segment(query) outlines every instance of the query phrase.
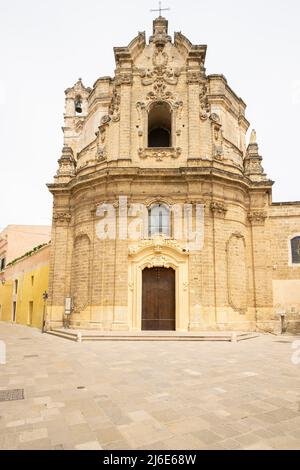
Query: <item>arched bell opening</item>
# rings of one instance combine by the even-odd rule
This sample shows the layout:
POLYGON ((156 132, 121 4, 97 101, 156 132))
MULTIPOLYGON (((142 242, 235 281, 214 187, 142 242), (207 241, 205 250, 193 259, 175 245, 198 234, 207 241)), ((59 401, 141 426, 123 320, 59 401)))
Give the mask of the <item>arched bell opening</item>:
POLYGON ((168 148, 172 147, 172 112, 169 104, 165 102, 155 102, 151 107, 149 111, 148 118, 148 148, 168 148))

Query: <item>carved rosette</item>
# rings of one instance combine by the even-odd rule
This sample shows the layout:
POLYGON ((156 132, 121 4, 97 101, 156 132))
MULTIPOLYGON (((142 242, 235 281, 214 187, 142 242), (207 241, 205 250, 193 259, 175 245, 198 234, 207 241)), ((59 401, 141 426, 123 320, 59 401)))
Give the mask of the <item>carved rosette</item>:
POLYGON ((224 203, 220 202, 211 202, 210 207, 211 212, 216 216, 223 218, 225 218, 227 212, 227 208, 225 207, 224 203))
POLYGON ((262 210, 255 210, 257 211, 252 211, 248 213, 248 219, 252 225, 264 225, 267 218, 267 212, 262 210))

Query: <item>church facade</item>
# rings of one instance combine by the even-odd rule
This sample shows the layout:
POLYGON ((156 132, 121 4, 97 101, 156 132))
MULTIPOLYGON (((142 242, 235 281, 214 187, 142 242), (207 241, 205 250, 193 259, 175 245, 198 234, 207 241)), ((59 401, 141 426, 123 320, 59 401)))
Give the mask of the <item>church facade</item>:
POLYGON ((72 328, 90 328, 104 330, 166 330, 189 331, 214 330, 267 331, 276 332, 284 328, 296 332, 300 327, 300 203, 272 203, 272 182, 265 174, 254 130, 247 147, 246 138, 249 124, 245 116, 246 104, 233 92, 223 75, 207 75, 205 68, 206 46, 193 45, 182 33, 175 33, 174 40, 168 35, 168 21, 160 16, 153 23, 153 34, 147 43, 145 33, 139 33, 127 47, 114 48, 116 64, 115 77, 100 77, 92 88, 86 88, 80 80, 66 91, 64 146, 55 180, 47 186, 54 196, 47 329, 62 326, 66 319, 72 328))

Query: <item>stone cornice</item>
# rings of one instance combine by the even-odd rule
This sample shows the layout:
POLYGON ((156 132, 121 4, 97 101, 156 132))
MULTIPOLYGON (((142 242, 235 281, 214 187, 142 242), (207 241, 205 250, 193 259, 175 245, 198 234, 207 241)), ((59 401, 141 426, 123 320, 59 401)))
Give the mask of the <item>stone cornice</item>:
POLYGON ((211 74, 207 76, 208 80, 222 80, 225 86, 225 87, 241 105, 245 108, 246 108, 246 105, 242 98, 237 95, 228 84, 228 82, 225 76, 221 74, 211 74))
POLYGON ((156 181, 163 180, 167 177, 174 181, 189 181, 193 180, 204 181, 207 179, 212 182, 212 179, 227 181, 233 184, 238 184, 248 190, 255 190, 270 189, 273 183, 268 181, 259 183, 252 183, 247 177, 211 167, 192 167, 170 168, 161 168, 158 175, 157 168, 143 168, 127 166, 128 167, 110 167, 106 165, 99 169, 91 173, 73 178, 69 183, 55 184, 56 183, 47 185, 52 194, 62 192, 70 192, 76 188, 99 181, 108 179, 125 181, 128 180, 145 179, 156 181))

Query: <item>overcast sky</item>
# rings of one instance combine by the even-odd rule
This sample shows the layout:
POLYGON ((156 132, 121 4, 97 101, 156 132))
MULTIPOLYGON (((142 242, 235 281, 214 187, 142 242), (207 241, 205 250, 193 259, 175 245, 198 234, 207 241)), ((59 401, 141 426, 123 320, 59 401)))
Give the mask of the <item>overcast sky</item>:
MULTIPOLYGON (((84 84, 91 87, 99 76, 113 75, 114 67, 113 46, 126 46, 138 32, 146 30, 149 37, 155 15, 148 11, 158 6, 158 0, 113 1, 89 0, 0 0, 0 143, 1 173, 0 229, 9 224, 51 224, 52 198, 45 185, 53 180, 62 146, 62 131, 64 104, 64 90, 82 77, 84 84)), ((181 30, 194 44, 208 44, 206 67, 208 74, 221 73, 225 75, 231 87, 248 104, 247 117, 257 132, 260 152, 264 158, 264 167, 269 177, 275 181, 273 201, 300 201, 300 147, 299 143, 300 79, 300 0, 252 0, 248 2, 237 0, 166 0, 163 5, 172 7, 168 14, 170 33, 181 30)))

